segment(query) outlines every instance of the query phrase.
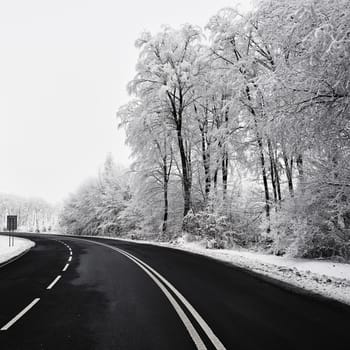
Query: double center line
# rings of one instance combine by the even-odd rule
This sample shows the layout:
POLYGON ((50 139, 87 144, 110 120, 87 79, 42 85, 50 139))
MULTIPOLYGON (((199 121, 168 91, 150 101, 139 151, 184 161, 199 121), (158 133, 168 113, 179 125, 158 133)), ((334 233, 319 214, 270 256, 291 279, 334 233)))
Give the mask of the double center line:
POLYGON ((175 310, 191 337, 196 346, 197 350, 207 350, 206 346, 193 324, 184 311, 185 308, 190 313, 197 322, 211 342, 214 346, 216 350, 226 350, 226 348, 214 333, 210 327, 189 302, 173 285, 160 274, 150 266, 130 253, 110 245, 99 242, 88 240, 90 242, 104 246, 116 251, 133 261, 137 265, 153 280, 169 301, 175 310), (178 299, 182 303, 182 307, 172 294, 173 293, 178 299))
MULTIPOLYGON (((123 255, 132 261, 144 271, 154 282, 166 297, 172 306, 187 330, 195 345, 197 350, 207 350, 207 347, 187 314, 191 315, 200 327, 215 348, 217 350, 226 350, 225 346, 221 342, 209 326, 185 297, 167 280, 159 273, 143 261, 131 254, 123 250, 107 244, 87 239, 83 239, 89 242, 103 246, 113 250, 123 255)), ((39 302, 40 298, 36 298, 27 306, 4 326, 0 330, 3 331, 7 330, 35 305, 39 302)), ((63 272, 67 270, 72 259, 72 251, 69 245, 61 241, 58 241, 67 247, 70 253, 68 261, 62 270, 63 272)), ((50 284, 47 288, 48 290, 52 289, 62 276, 58 275, 50 284)))

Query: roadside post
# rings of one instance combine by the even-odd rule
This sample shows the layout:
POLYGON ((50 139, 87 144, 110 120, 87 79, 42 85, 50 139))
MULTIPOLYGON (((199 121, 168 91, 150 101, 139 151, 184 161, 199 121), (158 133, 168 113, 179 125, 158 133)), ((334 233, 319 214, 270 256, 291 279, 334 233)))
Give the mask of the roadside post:
POLYGON ((14 246, 14 237, 13 233, 11 236, 11 232, 15 232, 13 231, 17 230, 17 216, 15 215, 8 215, 7 218, 7 229, 9 233, 9 246, 14 246))

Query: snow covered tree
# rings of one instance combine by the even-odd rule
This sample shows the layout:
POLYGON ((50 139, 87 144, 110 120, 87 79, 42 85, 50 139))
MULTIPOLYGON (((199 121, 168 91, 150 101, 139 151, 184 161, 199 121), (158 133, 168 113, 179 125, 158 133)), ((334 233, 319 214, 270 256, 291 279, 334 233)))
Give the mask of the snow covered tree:
POLYGON ((136 99, 120 110, 119 115, 127 132, 128 142, 134 152, 135 189, 140 199, 138 208, 154 214, 148 216, 162 222, 163 232, 167 229, 168 212, 177 213, 179 208, 178 191, 183 195, 182 206, 183 230, 201 217, 208 217, 210 227, 217 218, 222 218, 234 232, 249 227, 248 221, 260 223, 260 231, 250 236, 275 241, 276 251, 292 250, 302 255, 333 254, 347 255, 343 248, 349 245, 350 226, 349 189, 349 103, 350 53, 349 30, 350 4, 345 0, 338 0, 333 4, 326 0, 292 0, 287 2, 276 0, 259 0, 250 12, 243 14, 232 8, 224 8, 211 18, 207 26, 208 40, 202 40, 202 30, 189 24, 177 30, 165 26, 158 34, 145 33, 135 42, 140 51, 135 78, 129 83, 129 90, 136 99), (324 247, 315 245, 316 238, 321 240, 324 247), (176 186, 181 178, 181 189, 176 186))
POLYGON ((60 226, 67 232, 71 234, 83 235, 112 235, 116 236, 121 234, 123 230, 120 217, 121 214, 126 207, 131 198, 130 191, 127 184, 123 179, 123 174, 117 168, 111 156, 112 155, 108 155, 103 168, 98 177, 91 179, 81 186, 76 193, 72 194, 65 202, 62 210, 60 214, 60 226))
POLYGON ((196 98, 193 87, 193 81, 201 74, 202 66, 198 56, 198 49, 202 33, 200 29, 190 25, 185 25, 179 31, 166 27, 160 32, 153 36, 149 33, 144 33, 136 42, 136 46, 141 50, 136 68, 137 75, 129 85, 129 90, 141 99, 147 99, 149 95, 157 96, 162 108, 167 119, 167 127, 176 132, 177 141, 181 164, 181 172, 184 202, 184 217, 191 208, 192 172, 191 163, 191 146, 188 133, 189 116, 188 111, 193 105, 196 98))
POLYGON ((132 167, 140 186, 136 186, 135 194, 138 196, 143 195, 147 201, 156 198, 160 190, 163 194, 163 208, 162 233, 164 234, 167 230, 169 211, 169 183, 174 159, 173 150, 175 141, 171 131, 167 128, 167 108, 162 106, 157 99, 147 100, 143 101, 139 100, 135 100, 120 109, 118 114, 121 124, 126 130, 127 142, 131 147, 133 151, 133 155, 135 160, 132 167))

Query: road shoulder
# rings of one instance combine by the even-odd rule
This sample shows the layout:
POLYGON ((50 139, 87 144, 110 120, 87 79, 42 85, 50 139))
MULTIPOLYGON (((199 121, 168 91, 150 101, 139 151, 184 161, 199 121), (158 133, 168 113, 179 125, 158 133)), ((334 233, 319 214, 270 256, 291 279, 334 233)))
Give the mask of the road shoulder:
POLYGON ((34 242, 28 239, 18 237, 14 237, 14 245, 9 247, 9 239, 7 235, 0 235, 0 267, 1 267, 7 264, 23 255, 33 247, 36 246, 34 242))

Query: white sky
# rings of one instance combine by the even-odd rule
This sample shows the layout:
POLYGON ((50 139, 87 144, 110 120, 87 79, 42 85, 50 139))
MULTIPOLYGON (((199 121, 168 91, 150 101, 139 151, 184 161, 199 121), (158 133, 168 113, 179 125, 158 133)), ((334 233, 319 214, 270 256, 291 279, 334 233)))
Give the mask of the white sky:
POLYGON ((0 192, 13 193, 20 195, 41 197, 52 202, 59 201, 88 177, 96 175, 108 152, 113 154, 117 163, 128 165, 129 150, 124 145, 124 133, 117 130, 116 114, 117 108, 129 100, 125 86, 133 77, 138 53, 134 46, 134 41, 143 30, 157 31, 163 23, 176 27, 187 22, 203 26, 221 8, 234 5, 233 0, 179 0, 172 2, 161 0, 0 0, 0 192))

